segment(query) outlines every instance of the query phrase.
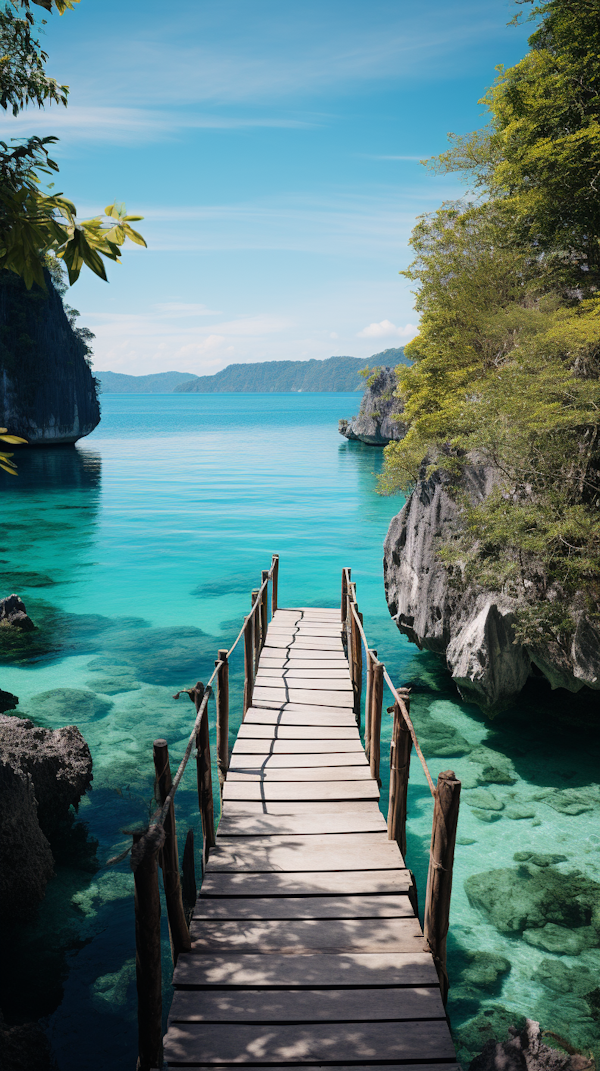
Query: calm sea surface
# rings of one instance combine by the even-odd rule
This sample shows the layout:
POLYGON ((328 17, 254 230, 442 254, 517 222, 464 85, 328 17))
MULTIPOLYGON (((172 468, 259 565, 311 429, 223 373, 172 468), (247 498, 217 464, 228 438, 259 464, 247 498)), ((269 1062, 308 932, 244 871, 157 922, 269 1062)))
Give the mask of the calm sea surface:
MULTIPOLYGON (((382 582, 382 545, 390 518, 402 507, 402 498, 379 498, 374 489, 383 453, 339 437, 336 421, 358 411, 359 394, 104 395, 102 425, 75 448, 20 452, 18 479, 1 474, 1 594, 20 592, 39 630, 0 652, 0 686, 20 696, 19 713, 46 727, 77 724, 90 746, 94 762, 94 788, 82 801, 77 819, 56 847, 57 869, 35 923, 12 929, 6 939, 14 960, 2 1000, 9 1021, 43 1017, 62 1071, 124 1071, 135 1066, 136 1039, 132 876, 127 861, 107 870, 103 864, 129 842, 122 831, 145 820, 153 804, 152 740, 166 736, 174 762, 181 756, 192 722, 192 704, 171 699, 174 691, 210 676, 217 650, 232 641, 273 551, 280 554, 280 605, 337 605, 342 566, 351 566, 370 642, 398 682, 413 684, 413 715, 434 775, 451 766, 464 781, 449 942, 450 1016, 465 1061, 490 1032, 526 1013, 585 1049, 600 1043, 600 951, 588 903, 599 877, 598 743, 588 730, 561 728, 561 724, 524 704, 491 723, 475 707, 461 703, 438 658, 419 652, 398 633, 387 613, 382 582), (548 931, 530 906, 551 889, 557 907, 548 931), (573 907, 573 869, 586 876, 581 911, 573 907), (465 879, 488 872, 479 897, 466 898, 465 879)), ((418 762, 413 754, 407 863, 415 873, 423 903, 432 805, 418 762)), ((182 836, 191 825, 201 843, 193 767, 178 794, 177 822, 182 836)), ((240 721, 241 662, 232 663, 231 743, 240 721)), ((382 810, 387 809, 389 722, 384 718, 382 810)), ((165 1002, 168 1007, 169 949, 164 929, 165 1002)))

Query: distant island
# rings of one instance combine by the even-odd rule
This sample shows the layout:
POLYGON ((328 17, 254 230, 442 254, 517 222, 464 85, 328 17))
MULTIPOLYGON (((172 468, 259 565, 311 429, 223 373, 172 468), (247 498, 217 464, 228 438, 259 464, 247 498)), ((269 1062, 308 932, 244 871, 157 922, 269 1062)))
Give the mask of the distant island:
POLYGON ((95 372, 103 393, 225 393, 350 392, 363 390, 366 382, 358 375, 362 368, 382 365, 393 366, 405 362, 403 347, 388 349, 367 359, 345 356, 333 357, 321 360, 313 359, 306 361, 275 361, 230 365, 214 375, 200 377, 176 371, 139 376, 128 375, 106 371, 95 372))

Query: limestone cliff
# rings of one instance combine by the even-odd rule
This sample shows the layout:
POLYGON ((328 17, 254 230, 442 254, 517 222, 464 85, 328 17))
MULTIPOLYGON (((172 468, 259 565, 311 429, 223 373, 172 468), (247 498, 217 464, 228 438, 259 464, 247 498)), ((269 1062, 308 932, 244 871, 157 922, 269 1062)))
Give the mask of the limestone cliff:
POLYGON ((394 415, 402 414, 403 409, 402 402, 393 396, 397 383, 394 369, 389 367, 380 367, 371 377, 364 393, 358 415, 349 421, 339 420, 339 432, 350 440, 358 440, 370 445, 387 445, 390 441, 402 439, 406 433, 406 425, 393 419, 394 415))
POLYGON ((46 272, 47 293, 35 286, 29 292, 20 278, 7 270, 0 273, 0 426, 8 428, 9 432, 24 437, 33 445, 73 443, 93 430, 101 419, 94 377, 86 360, 87 346, 69 321, 60 296, 46 272))
MULTIPOLYGON (((491 713, 501 710, 518 696, 530 675, 544 675, 553 688, 560 687, 575 693, 583 688, 600 689, 600 633, 581 608, 571 607, 577 626, 568 649, 550 641, 532 648, 516 642, 513 629, 518 601, 499 592, 455 586, 437 552, 438 541, 448 536, 458 515, 458 507, 449 492, 448 480, 438 472, 420 479, 400 513, 392 519, 384 545, 384 580, 389 611, 400 630, 422 649, 445 655, 449 670, 463 697, 491 713)), ((473 464, 463 475, 463 489, 474 504, 481 502, 490 491, 495 481, 494 469, 473 464)))

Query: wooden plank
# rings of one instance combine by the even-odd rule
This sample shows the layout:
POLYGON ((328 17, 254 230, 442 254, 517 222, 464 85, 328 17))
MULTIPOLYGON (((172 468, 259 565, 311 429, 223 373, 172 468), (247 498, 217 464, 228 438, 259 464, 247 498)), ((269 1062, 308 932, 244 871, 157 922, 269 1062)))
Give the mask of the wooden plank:
POLYGON ((276 689, 288 688, 315 691, 334 691, 340 693, 346 692, 352 695, 353 691, 349 675, 345 675, 348 679, 331 677, 317 674, 311 677, 301 676, 296 673, 292 677, 286 671, 280 672, 268 670, 264 672, 260 670, 256 677, 255 682, 257 687, 268 687, 276 689))
POLYGON ((261 814, 242 816, 230 814, 233 804, 229 803, 220 822, 218 832, 220 837, 225 838, 243 836, 319 835, 341 833, 374 832, 388 832, 385 820, 376 803, 361 804, 361 810, 352 810, 349 804, 344 804, 342 812, 332 813, 320 813, 317 821, 310 815, 277 815, 261 814))
POLYGON ((317 758, 328 754, 344 754, 348 757, 355 754, 364 757, 364 751, 357 733, 355 739, 326 740, 320 739, 290 740, 253 738, 246 735, 235 744, 231 757, 236 754, 236 749, 240 748, 238 755, 267 755, 285 757, 300 756, 317 758))
POLYGON ((418 919, 406 916, 406 918, 383 919, 255 920, 193 920, 190 927, 192 952, 199 953, 239 951, 296 955, 359 952, 366 953, 428 951, 428 946, 422 934, 418 919))
POLYGON ((243 741, 234 747, 230 761, 230 771, 236 771, 260 768, 260 770, 312 768, 330 768, 338 766, 356 766, 368 768, 370 772, 364 752, 358 750, 350 752, 336 752, 332 751, 312 753, 276 754, 269 752, 255 753, 248 752, 243 741))
POLYGON ((352 1023, 356 1021, 440 1019, 446 1018, 438 989, 432 987, 390 988, 380 990, 362 989, 332 989, 271 991, 266 1002, 264 993, 259 989, 203 991, 176 990, 169 1015, 169 1022, 292 1022, 297 1021, 312 1022, 327 1021, 352 1023))
MULTIPOLYGON (((224 802, 224 810, 226 815, 234 816, 269 815, 286 815, 290 816, 311 815, 322 815, 324 811, 331 813, 346 813, 349 801, 343 800, 314 801, 310 800, 288 800, 284 801, 272 800, 253 801, 247 800, 229 800, 224 802)), ((353 812, 363 809, 365 814, 374 814, 373 808, 378 809, 378 801, 368 800, 353 800, 351 806, 353 812)))
POLYGON ((338 621, 342 620, 341 619, 340 607, 303 607, 287 608, 278 608, 278 612, 285 614, 293 614, 300 615, 306 619, 312 616, 325 617, 338 621))
POLYGON ((201 896, 239 896, 250 897, 273 896, 287 896, 350 895, 407 892, 410 885, 409 871, 388 869, 377 871, 319 871, 292 873, 270 872, 259 873, 247 872, 240 874, 211 871, 206 873, 202 886, 201 896))
POLYGON ((248 725, 253 724, 282 725, 329 726, 352 726, 356 729, 356 724, 353 711, 324 706, 320 707, 307 704, 290 704, 266 699, 261 701, 266 705, 259 707, 252 706, 248 709, 244 724, 248 725))
POLYGON ((284 621, 280 619, 273 619, 268 628, 268 632, 294 634, 303 633, 310 635, 328 636, 341 637, 342 633, 341 622, 330 622, 325 619, 301 619, 294 622, 292 620, 284 621))
POLYGON ((273 835, 261 838, 255 837, 218 840, 216 846, 212 849, 205 873, 219 872, 258 871, 299 872, 324 870, 376 870, 404 868, 404 863, 396 842, 388 840, 387 832, 375 833, 322 834, 304 835, 273 835))
POLYGON ((290 782, 264 781, 235 781, 229 778, 224 785, 223 800, 276 801, 311 801, 379 799, 379 787, 373 779, 358 780, 290 782))
POLYGON ((279 741, 304 740, 360 740, 356 725, 314 725, 310 726, 300 725, 261 723, 243 723, 238 731, 238 739, 255 739, 279 741))
POLYGON ((257 683, 253 691, 253 707, 260 706, 263 700, 267 700, 273 706, 277 704, 282 705, 291 703, 302 705, 311 705, 329 707, 340 707, 348 710, 353 709, 352 692, 326 690, 322 688, 312 690, 294 687, 290 684, 283 684, 279 686, 261 684, 257 683))
POLYGON ((313 657, 314 652, 287 652, 270 648, 264 648, 259 663, 260 669, 266 668, 279 669, 310 669, 322 671, 333 670, 349 672, 347 659, 344 654, 337 655, 333 652, 325 652, 313 657))
POLYGON ((397 1022, 392 1029, 388 1023, 374 1022, 356 1022, 352 1024, 321 1023, 301 1025, 270 1024, 266 1026, 239 1024, 172 1024, 166 1039, 164 1055, 170 1066, 193 1065, 193 1061, 209 1064, 233 1063, 250 1065, 262 1062, 298 1063, 303 1061, 356 1060, 395 1060, 456 1058, 447 1022, 435 1020, 431 1022, 397 1022))
POLYGON ((191 953, 180 955, 173 976, 173 986, 263 987, 267 986, 346 987, 435 986, 439 985, 431 953, 415 952, 401 954, 391 953, 357 953, 296 956, 231 953, 223 953, 200 956, 191 953))
POLYGON ((345 684, 351 683, 348 668, 323 668, 319 662, 315 667, 306 669, 291 667, 259 667, 259 676, 270 678, 289 680, 301 679, 306 680, 338 680, 345 684))
POLYGON ((314 660, 320 660, 334 657, 345 658, 341 641, 329 641, 330 646, 324 647, 321 641, 299 640, 292 641, 267 638, 266 644, 263 650, 268 658, 283 652, 289 655, 293 654, 305 658, 309 657, 314 660))
POLYGON ((300 782, 304 783, 318 781, 363 781, 372 780, 370 769, 366 764, 338 766, 320 766, 315 768, 299 766, 280 768, 268 768, 262 765, 256 765, 229 771, 228 782, 258 782, 262 783, 283 782, 300 782))
POLYGON ((377 895, 313 897, 231 898, 216 899, 199 897, 193 910, 192 917, 196 919, 283 919, 395 918, 412 917, 414 913, 407 893, 393 895, 377 895))

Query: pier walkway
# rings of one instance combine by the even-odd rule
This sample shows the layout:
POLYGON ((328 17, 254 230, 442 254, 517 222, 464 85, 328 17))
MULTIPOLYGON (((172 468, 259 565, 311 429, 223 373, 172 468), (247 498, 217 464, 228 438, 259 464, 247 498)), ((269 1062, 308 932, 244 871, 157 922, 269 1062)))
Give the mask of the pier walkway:
POLYGON ((433 956, 416 917, 414 888, 396 839, 389 839, 388 827, 378 807, 379 783, 363 749, 357 726, 356 671, 346 657, 340 609, 275 609, 254 655, 245 713, 222 785, 222 814, 214 846, 207 854, 203 883, 191 918, 188 949, 178 953, 173 982, 175 990, 163 1052, 170 1068, 252 1065, 253 1069, 314 1068, 325 1065, 358 1070, 384 1065, 426 1071, 457 1066, 433 956))

